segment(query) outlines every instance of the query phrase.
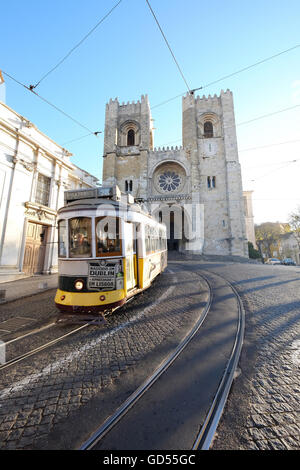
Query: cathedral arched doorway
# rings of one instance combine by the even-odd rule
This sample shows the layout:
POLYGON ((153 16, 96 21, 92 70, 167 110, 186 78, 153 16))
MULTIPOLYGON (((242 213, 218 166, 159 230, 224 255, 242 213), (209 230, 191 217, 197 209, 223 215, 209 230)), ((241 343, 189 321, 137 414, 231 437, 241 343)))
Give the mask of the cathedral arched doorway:
POLYGON ((176 233, 175 218, 174 213, 172 210, 170 213, 170 226, 168 239, 167 243, 168 249, 168 251, 178 251, 179 247, 179 243, 180 239, 176 237, 176 233))
POLYGON ((188 240, 187 236, 189 229, 189 224, 190 224, 188 215, 184 209, 184 207, 178 204, 164 204, 156 208, 153 212, 154 217, 160 222, 165 224, 167 228, 167 237, 168 251, 184 251, 186 243, 188 240))
POLYGON ((153 170, 151 177, 151 188, 152 196, 156 197, 163 202, 151 208, 151 213, 159 220, 165 224, 167 228, 168 246, 168 251, 184 251, 188 239, 187 235, 189 230, 190 225, 189 206, 183 197, 183 195, 189 192, 188 174, 186 169, 181 162, 173 160, 164 160, 156 165, 153 170))

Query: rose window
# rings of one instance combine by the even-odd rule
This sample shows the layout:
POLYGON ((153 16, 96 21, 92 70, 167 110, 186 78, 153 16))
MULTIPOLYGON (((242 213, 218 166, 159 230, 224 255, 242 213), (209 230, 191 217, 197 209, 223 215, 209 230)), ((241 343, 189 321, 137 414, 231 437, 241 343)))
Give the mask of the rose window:
POLYGON ((171 192, 172 191, 176 190, 179 186, 181 182, 181 180, 180 176, 173 171, 165 171, 164 173, 159 176, 158 184, 162 190, 171 192))

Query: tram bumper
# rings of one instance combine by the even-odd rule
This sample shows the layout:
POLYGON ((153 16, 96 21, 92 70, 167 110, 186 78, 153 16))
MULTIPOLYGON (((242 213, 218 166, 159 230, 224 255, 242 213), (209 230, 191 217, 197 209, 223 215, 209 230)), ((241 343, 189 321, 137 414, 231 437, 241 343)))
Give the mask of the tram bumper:
POLYGON ((76 313, 97 313, 116 308, 124 304, 126 300, 124 289, 104 292, 98 292, 78 293, 65 291, 58 289, 56 293, 55 302, 56 306, 61 312, 76 313))

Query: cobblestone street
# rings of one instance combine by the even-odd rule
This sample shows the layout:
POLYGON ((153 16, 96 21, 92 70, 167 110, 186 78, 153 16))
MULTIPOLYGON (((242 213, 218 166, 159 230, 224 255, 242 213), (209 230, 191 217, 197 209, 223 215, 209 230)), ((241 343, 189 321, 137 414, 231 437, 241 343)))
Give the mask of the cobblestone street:
POLYGON ((300 267, 295 267, 242 264, 202 263, 201 268, 214 271, 233 281, 242 299, 246 313, 246 324, 244 345, 240 362, 240 374, 234 382, 230 396, 214 442, 213 449, 236 449, 273 450, 300 449, 300 267))
MULTIPOLYGON (((299 267, 265 266, 259 264, 196 260, 179 257, 169 262, 168 271, 158 278, 153 286, 110 318, 105 328, 92 326, 71 336, 64 341, 10 368, 0 371, 1 386, 0 399, 0 449, 73 448, 96 422, 94 415, 105 417, 139 384, 182 338, 195 322, 207 298, 207 288, 196 273, 216 273, 234 283, 242 299, 246 316, 244 343, 237 373, 212 446, 213 450, 227 450, 300 449, 300 271, 299 267)), ((46 320, 47 314, 53 319, 53 290, 27 299, 18 315, 32 316, 39 297, 43 299, 42 319, 46 320)), ((20 304, 21 300, 1 306, 1 318, 6 320, 20 304)), ((45 331, 43 341, 50 339, 45 331)))
MULTIPOLYGON (((100 393, 105 414, 112 404, 112 396, 120 375, 133 369, 138 371, 136 387, 179 340, 191 326, 197 317, 199 307, 206 293, 198 277, 192 273, 164 273, 149 290, 142 294, 120 311, 109 318, 107 326, 104 331, 92 326, 87 330, 77 333, 61 344, 22 362, 21 367, 17 365, 0 373, 2 388, 0 395, 0 434, 1 448, 8 449, 41 448, 47 447, 52 430, 55 430, 52 445, 62 448, 69 445, 70 433, 68 429, 70 417, 100 393), (61 422, 64 426, 59 439, 56 429, 61 422), (147 359, 151 352, 151 360, 147 359)), ((118 381, 117 395, 122 395, 122 384, 118 381)), ((22 313, 26 314, 26 306, 22 313)))

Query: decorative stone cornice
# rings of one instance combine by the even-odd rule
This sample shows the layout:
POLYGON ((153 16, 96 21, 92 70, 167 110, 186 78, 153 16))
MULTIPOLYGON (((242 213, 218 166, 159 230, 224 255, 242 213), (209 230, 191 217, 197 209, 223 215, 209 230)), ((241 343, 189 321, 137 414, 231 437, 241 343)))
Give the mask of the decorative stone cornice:
POLYGON ((32 172, 34 169, 36 165, 35 162, 29 162, 22 159, 18 159, 20 160, 17 160, 27 171, 32 172))
POLYGON ((176 194, 171 196, 167 196, 159 195, 149 197, 146 199, 144 200, 149 201, 165 201, 176 200, 174 201, 183 200, 191 200, 192 198, 190 195, 186 194, 176 194))
POLYGON ((48 224, 54 221, 57 214, 56 210, 41 205, 33 202, 27 201, 29 202, 25 202, 25 216, 33 218, 39 221, 43 221, 48 224))

